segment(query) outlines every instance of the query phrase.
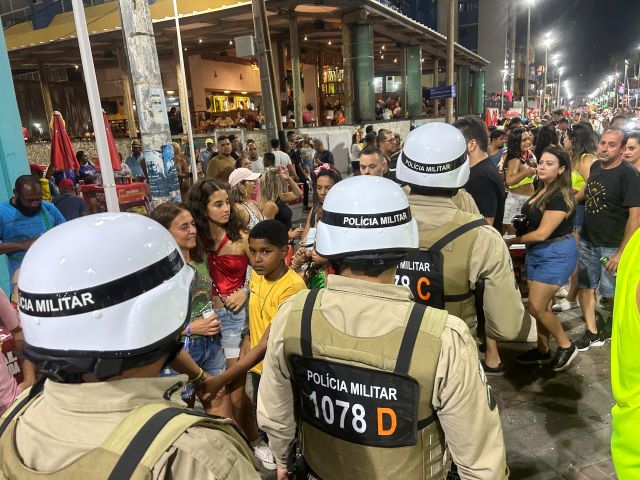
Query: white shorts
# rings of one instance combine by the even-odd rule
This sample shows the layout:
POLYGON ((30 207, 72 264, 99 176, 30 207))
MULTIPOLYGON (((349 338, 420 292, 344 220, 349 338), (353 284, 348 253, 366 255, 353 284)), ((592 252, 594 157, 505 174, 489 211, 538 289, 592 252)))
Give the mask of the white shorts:
POLYGON ((513 217, 521 213, 522 208, 527 201, 531 198, 531 196, 523 195, 509 192, 505 202, 505 207, 503 220, 503 224, 507 225, 512 223, 513 217))

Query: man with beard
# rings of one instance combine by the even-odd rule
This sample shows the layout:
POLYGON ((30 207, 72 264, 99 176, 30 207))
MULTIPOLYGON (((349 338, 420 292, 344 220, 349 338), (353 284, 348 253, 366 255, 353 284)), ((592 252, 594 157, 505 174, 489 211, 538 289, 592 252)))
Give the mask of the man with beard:
POLYGON ((42 201, 42 190, 38 179, 31 175, 22 175, 15 180, 14 195, 9 201, 0 203, 0 254, 7 254, 10 270, 10 278, 13 278, 15 272, 20 266, 26 252, 36 239, 41 235, 52 228, 65 222, 64 218, 57 208, 50 202, 42 201))

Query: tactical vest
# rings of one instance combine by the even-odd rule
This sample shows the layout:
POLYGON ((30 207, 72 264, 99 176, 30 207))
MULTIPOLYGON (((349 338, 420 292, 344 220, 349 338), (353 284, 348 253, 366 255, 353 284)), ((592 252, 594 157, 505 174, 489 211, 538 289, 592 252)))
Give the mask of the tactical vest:
POLYGON ((343 479, 365 479, 442 480, 446 474, 443 469, 444 435, 431 402, 441 346, 440 339, 448 313, 415 304, 405 325, 383 335, 369 338, 352 337, 333 327, 320 310, 322 290, 304 290, 296 295, 284 331, 284 352, 293 385, 295 411, 302 454, 313 476, 324 480, 343 479))
POLYGON ((420 251, 410 252, 399 266, 396 273, 396 284, 404 285, 412 291, 415 301, 435 308, 447 310, 449 314, 459 317, 469 326, 471 333, 475 335, 476 323, 476 311, 474 294, 469 285, 470 268, 472 249, 478 233, 476 228, 487 224, 484 218, 458 210, 451 221, 437 228, 428 228, 418 219, 420 251))
POLYGON ((45 478, 55 480, 85 480, 89 478, 99 480, 103 479, 114 480, 148 480, 152 478, 152 469, 164 452, 190 427, 199 426, 223 431, 238 450, 255 466, 255 458, 247 442, 235 427, 223 420, 174 406, 168 402, 161 402, 143 405, 136 408, 127 415, 98 448, 88 452, 66 467, 51 473, 39 473, 25 466, 15 448, 15 432, 17 419, 27 410, 29 405, 37 396, 30 398, 28 390, 21 395, 12 408, 5 416, 0 429, 0 456, 2 463, 0 478, 27 480, 40 480, 45 478))

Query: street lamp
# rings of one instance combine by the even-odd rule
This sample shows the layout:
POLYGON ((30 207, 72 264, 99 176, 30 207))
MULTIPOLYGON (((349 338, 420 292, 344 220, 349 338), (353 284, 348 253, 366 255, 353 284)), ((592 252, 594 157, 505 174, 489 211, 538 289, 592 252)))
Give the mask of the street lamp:
POLYGON ((548 50, 552 42, 551 37, 551 31, 544 34, 544 39, 543 43, 545 47, 545 57, 544 80, 543 96, 542 103, 542 112, 544 113, 546 110, 546 100, 547 78, 548 56, 548 50))
POLYGON ((557 105, 559 108, 560 104, 560 100, 561 94, 560 96, 561 82, 561 75, 563 71, 563 68, 561 67, 559 68, 558 69, 558 80, 557 99, 557 105))
POLYGON ((530 66, 529 61, 530 41, 531 25, 531 9, 534 0, 527 0, 528 13, 527 20, 527 39, 525 57, 525 64, 524 87, 525 93, 524 95, 523 116, 526 120, 528 111, 529 91, 529 70, 530 66))

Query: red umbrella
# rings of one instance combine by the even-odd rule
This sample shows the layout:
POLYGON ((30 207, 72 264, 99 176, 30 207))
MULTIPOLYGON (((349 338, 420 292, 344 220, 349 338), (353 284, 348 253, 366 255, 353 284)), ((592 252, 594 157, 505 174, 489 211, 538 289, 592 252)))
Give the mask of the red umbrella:
POLYGON ((60 112, 54 110, 51 124, 52 136, 50 157, 50 161, 53 166, 54 170, 77 170, 79 166, 76 155, 65 127, 65 123, 60 112))
POLYGON ((116 146, 114 137, 111 130, 105 111, 103 109, 103 117, 105 125, 106 134, 108 143, 112 166, 113 170, 121 170, 122 168, 119 153, 116 146))

